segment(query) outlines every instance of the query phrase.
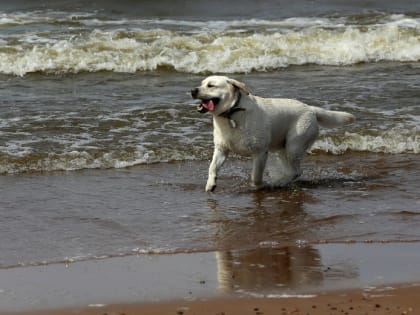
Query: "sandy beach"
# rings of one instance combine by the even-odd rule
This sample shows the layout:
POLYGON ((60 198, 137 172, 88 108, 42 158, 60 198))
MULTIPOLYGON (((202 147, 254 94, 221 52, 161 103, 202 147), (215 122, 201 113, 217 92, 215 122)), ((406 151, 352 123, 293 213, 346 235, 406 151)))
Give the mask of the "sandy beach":
POLYGON ((2 315, 70 315, 75 314, 106 315, 127 315, 131 314, 158 315, 174 314, 181 315, 195 314, 208 315, 286 315, 290 314, 297 315, 320 315, 333 314, 359 315, 363 314, 388 315, 400 315, 417 314, 420 310, 420 284, 381 287, 374 289, 361 289, 341 291, 323 292, 303 297, 273 298, 225 298, 198 300, 192 301, 178 300, 169 302, 128 304, 100 305, 93 305, 82 307, 75 307, 60 309, 36 311, 17 312, 13 313, 7 312, 1 312, 2 315))
POLYGON ((278 248, 156 255, 146 254, 36 266, 20 267, 0 270, 1 287, 0 296, 0 314, 25 314, 30 315, 47 314, 99 314, 215 314, 324 314, 418 314, 420 307, 420 275, 419 271, 420 259, 418 255, 420 243, 402 243, 327 244, 278 248))

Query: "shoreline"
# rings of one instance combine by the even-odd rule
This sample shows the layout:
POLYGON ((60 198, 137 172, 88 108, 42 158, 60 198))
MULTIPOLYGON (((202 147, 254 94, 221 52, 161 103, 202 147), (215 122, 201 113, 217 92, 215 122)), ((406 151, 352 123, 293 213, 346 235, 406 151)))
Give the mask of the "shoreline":
MULTIPOLYGON (((420 310, 420 304, 405 305, 405 295, 414 296, 420 294, 420 254, 420 243, 371 243, 367 244, 328 244, 305 246, 270 247, 197 253, 128 256, 70 263, 0 269, 0 315, 11 314, 62 314, 176 314, 178 308, 183 307, 192 314, 256 314, 250 306, 256 303, 267 309, 264 314, 279 314, 278 308, 286 307, 290 311, 295 306, 312 312, 292 314, 325 314, 319 311, 326 309, 329 299, 333 299, 337 305, 347 303, 345 297, 351 296, 353 301, 364 304, 365 310, 377 300, 365 298, 385 295, 383 305, 393 305, 420 310), (312 304, 317 305, 317 309, 311 309, 312 304)), ((392 313, 379 313, 374 314, 396 314, 392 313)))
POLYGON ((190 314, 211 315, 223 315, 232 314, 244 315, 248 314, 253 315, 290 315, 309 315, 341 314, 350 315, 355 314, 396 315, 416 314, 420 309, 420 283, 411 283, 388 286, 329 291, 321 291, 315 294, 305 295, 298 297, 294 296, 286 297, 228 297, 224 296, 216 298, 189 300, 179 300, 118 304, 91 304, 87 306, 77 306, 54 309, 14 312, 0 312, 0 315, 65 315, 84 314, 97 315, 112 314, 125 315, 132 314, 163 315, 168 314, 186 315, 190 314))

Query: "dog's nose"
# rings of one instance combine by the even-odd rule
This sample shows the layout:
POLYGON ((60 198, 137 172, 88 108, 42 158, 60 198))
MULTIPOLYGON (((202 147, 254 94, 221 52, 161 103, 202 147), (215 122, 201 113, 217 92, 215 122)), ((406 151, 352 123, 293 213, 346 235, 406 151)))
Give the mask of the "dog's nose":
POLYGON ((198 88, 192 88, 191 90, 191 94, 193 98, 196 98, 199 90, 198 88))

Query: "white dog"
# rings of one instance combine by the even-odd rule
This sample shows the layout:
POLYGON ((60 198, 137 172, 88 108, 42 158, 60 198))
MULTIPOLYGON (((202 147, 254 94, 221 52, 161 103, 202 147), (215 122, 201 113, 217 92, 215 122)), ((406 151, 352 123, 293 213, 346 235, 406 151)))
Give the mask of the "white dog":
POLYGON ((337 127, 354 121, 355 117, 351 114, 344 112, 327 110, 307 105, 294 99, 264 98, 251 95, 243 83, 237 81, 224 76, 210 76, 202 81, 201 86, 191 89, 191 94, 194 99, 200 99, 201 103, 197 108, 200 113, 209 112, 213 115, 214 135, 214 153, 209 169, 206 191, 213 191, 216 186, 217 174, 228 155, 229 151, 246 156, 251 156, 253 160, 253 166, 251 180, 257 189, 263 187, 263 175, 269 151, 276 151, 282 156, 284 161, 285 174, 280 186, 288 184, 301 175, 300 165, 305 152, 314 142, 318 134, 319 125, 327 127, 337 127))

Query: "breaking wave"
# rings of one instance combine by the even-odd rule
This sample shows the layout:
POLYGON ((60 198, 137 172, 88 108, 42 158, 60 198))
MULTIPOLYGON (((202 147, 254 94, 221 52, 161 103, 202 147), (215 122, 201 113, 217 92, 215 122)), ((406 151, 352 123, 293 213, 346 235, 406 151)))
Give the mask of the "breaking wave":
POLYGON ((263 20, 237 21, 210 21, 206 22, 162 20, 100 20, 88 14, 65 16, 57 13, 55 18, 44 18, 40 12, 32 15, 14 14, 0 15, 0 28, 9 30, 0 35, 0 73, 21 76, 31 72, 54 73, 71 73, 108 71, 128 73, 165 69, 187 73, 245 73, 255 71, 268 71, 292 65, 316 64, 323 65, 348 65, 383 61, 416 62, 420 60, 420 19, 403 15, 390 15, 380 14, 375 18, 358 17, 336 18, 293 18, 275 21, 263 20), (45 24, 47 29, 19 32, 18 27, 45 24))
MULTIPOLYGON (((13 145, 8 148, 3 147, 0 153, 0 174, 8 174, 30 172, 59 171, 67 171, 83 169, 98 169, 123 168, 138 165, 154 163, 164 163, 173 161, 204 160, 210 160, 213 146, 210 131, 208 135, 199 139, 191 140, 186 137, 174 142, 168 138, 153 144, 140 144, 128 146, 121 143, 106 148, 99 145, 92 144, 74 149, 65 150, 53 153, 49 152, 35 152, 36 146, 32 148, 27 146, 24 151, 14 151, 13 145)), ((420 154, 420 133, 414 128, 410 130, 395 129, 379 134, 361 134, 354 132, 347 132, 341 135, 326 134, 319 138, 309 152, 313 154, 324 153, 339 155, 349 152, 367 152, 393 154, 420 154)))
POLYGON ((347 132, 342 136, 335 136, 327 135, 316 141, 311 150, 313 152, 320 151, 335 154, 342 154, 348 151, 362 152, 383 153, 392 154, 413 153, 417 154, 420 153, 420 134, 416 127, 411 128, 413 129, 404 129, 394 128, 390 130, 381 132, 376 132, 371 134, 367 134, 351 132, 347 132))

